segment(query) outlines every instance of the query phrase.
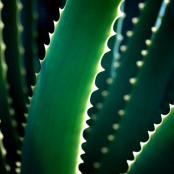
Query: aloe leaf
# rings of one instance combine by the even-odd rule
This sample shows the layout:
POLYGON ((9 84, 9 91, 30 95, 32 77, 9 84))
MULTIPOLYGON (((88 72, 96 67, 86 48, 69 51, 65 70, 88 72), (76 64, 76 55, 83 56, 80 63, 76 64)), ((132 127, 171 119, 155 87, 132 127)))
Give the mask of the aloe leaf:
POLYGON ((111 65, 111 77, 115 77, 117 73, 117 69, 114 67, 119 65, 122 59, 121 58, 122 53, 124 53, 124 51, 121 51, 121 48, 126 45, 129 39, 130 35, 134 29, 135 24, 131 21, 134 19, 134 20, 138 19, 138 15, 139 17, 142 11, 140 7, 139 9, 140 4, 144 2, 146 0, 134 0, 128 1, 126 0, 122 6, 124 12, 124 16, 122 18, 118 19, 118 21, 116 25, 116 33, 117 33, 115 42, 114 46, 113 55, 113 61, 111 65))
POLYGON ((51 43, 47 52, 46 58, 42 65, 42 69, 39 75, 36 87, 34 91, 34 96, 32 100, 29 114, 24 143, 22 165, 22 172, 26 174, 29 173, 57 173, 68 174, 76 173, 82 132, 88 100, 91 91, 94 78, 98 70, 98 65, 101 57, 105 49, 107 38, 110 37, 112 24, 117 15, 117 9, 120 2, 119 0, 100 1, 93 1, 69 0, 60 18, 60 20, 56 27, 55 33, 52 38, 51 43))
POLYGON ((115 138, 108 148, 108 152, 104 155, 102 160, 101 165, 96 173, 113 173, 125 172, 125 169, 123 172, 123 166, 126 166, 126 160, 130 158, 132 151, 136 151, 140 149, 139 144, 142 141, 146 141, 148 136, 147 131, 151 128, 154 123, 159 122, 159 112, 160 105, 164 97, 164 93, 169 82, 170 76, 171 75, 174 62, 173 56, 174 54, 173 50, 174 44, 173 40, 174 38, 173 29, 174 31, 174 21, 169 17, 172 15, 174 8, 174 3, 172 0, 168 6, 160 28, 157 30, 147 54, 144 58, 144 63, 140 69, 137 79, 137 81, 133 87, 129 100, 125 109, 122 113, 122 116, 118 130, 114 134, 115 138), (160 45, 163 44, 163 46, 160 45), (109 162, 112 161, 112 163, 109 162))
POLYGON ((156 128, 154 132, 149 132, 150 137, 148 141, 142 145, 142 149, 141 150, 136 156, 136 158, 134 162, 130 165, 130 170, 129 168, 128 174, 140 174, 138 173, 144 174, 149 173, 149 171, 152 173, 156 173, 160 174, 167 173, 172 173, 173 170, 174 172, 174 164, 173 153, 174 140, 173 136, 174 134, 173 130, 174 124, 174 107, 170 105, 170 113, 166 115, 162 115, 162 121, 159 125, 155 125, 156 128))
POLYGON ((12 107, 11 106, 11 99, 8 93, 9 85, 7 81, 7 65, 6 65, 4 53, 5 49, 5 45, 3 41, 2 33, 3 31, 4 25, 1 19, 1 14, 3 5, 0 0, 0 95, 1 93, 0 100, 0 111, 1 129, 4 136, 3 142, 5 147, 7 151, 7 161, 10 166, 12 172, 14 172, 16 165, 15 167, 15 163, 18 159, 19 161, 19 156, 17 153, 18 150, 21 150, 21 144, 17 131, 17 124, 15 120, 14 119, 14 111, 12 107))
POLYGON ((24 115, 27 111, 26 102, 27 104, 27 90, 25 82, 25 73, 23 56, 24 50, 21 43, 21 35, 23 28, 20 22, 20 14, 22 6, 22 5, 19 0, 9 1, 11 0, 2 0, 3 5, 4 3, 4 7, 2 10, 2 20, 4 24, 3 36, 4 42, 6 46, 5 54, 5 58, 8 68, 7 73, 7 77, 9 85, 10 86, 9 93, 12 99, 12 107, 14 108, 15 112, 15 119, 17 120, 18 124, 18 131, 22 137, 24 134, 24 130, 21 122, 25 122, 26 120, 24 115))
MULTIPOLYGON (((110 86, 109 82, 111 77, 112 78, 116 76, 117 69, 122 59, 120 59, 121 55, 125 52, 120 51, 120 46, 123 46, 126 42, 127 44, 128 36, 129 38, 128 33, 130 33, 133 27, 132 18, 138 16, 139 10, 141 13, 141 9, 138 8, 138 3, 139 5, 140 1, 134 0, 130 2, 129 1, 125 1, 121 4, 120 9, 123 14, 123 15, 119 17, 116 21, 114 25, 114 30, 117 34, 111 37, 108 41, 108 46, 111 50, 112 51, 105 53, 101 60, 101 64, 102 66, 105 70, 98 74, 96 78, 95 83, 97 85, 98 89, 92 93, 91 98, 90 96, 90 101, 93 106, 94 107, 89 108, 87 112, 90 118, 87 122, 88 125, 91 126, 95 120, 97 116, 97 114, 100 110, 104 101, 108 94, 108 89, 110 86), (133 6, 134 8, 131 7, 133 6)), ((84 131, 83 135, 86 140, 88 134, 89 133, 91 128, 89 128, 84 131)))
POLYGON ((23 56, 24 60, 25 67, 26 71, 26 82, 29 94, 32 95, 32 92, 31 85, 34 86, 35 84, 36 79, 35 74, 35 60, 38 59, 38 55, 37 40, 38 35, 37 22, 38 18, 37 7, 37 1, 35 0, 25 1, 27 0, 22 0, 21 2, 23 7, 21 11, 21 18, 22 24, 24 29, 22 33, 22 41, 24 48, 25 51, 23 56))
MULTIPOLYGON (((108 95, 104 102, 102 107, 96 118, 95 123, 91 126, 91 130, 87 139, 87 142, 83 144, 83 149, 85 152, 85 154, 81 156, 84 161, 80 167, 82 173, 92 173, 98 168, 99 164, 102 159, 103 154, 113 139, 113 135, 115 131, 118 127, 118 123, 121 118, 120 117, 122 110, 125 106, 127 102, 123 99, 130 93, 131 89, 130 79, 136 75, 138 71, 138 68, 136 64, 137 61, 142 60, 143 56, 142 57, 141 52, 145 47, 145 40, 151 38, 151 28, 154 24, 162 1, 155 2, 154 0, 149 0, 145 6, 141 16, 139 18, 132 35, 129 39, 130 39, 128 43, 127 48, 122 55, 120 65, 117 69, 117 73, 116 77, 111 80, 113 81, 108 91, 108 95), (146 25, 146 27, 143 26, 146 25)), ((115 167, 119 167, 120 163, 123 164, 121 161, 119 164, 114 163, 115 167)), ((122 166, 123 169, 126 166, 122 166)))

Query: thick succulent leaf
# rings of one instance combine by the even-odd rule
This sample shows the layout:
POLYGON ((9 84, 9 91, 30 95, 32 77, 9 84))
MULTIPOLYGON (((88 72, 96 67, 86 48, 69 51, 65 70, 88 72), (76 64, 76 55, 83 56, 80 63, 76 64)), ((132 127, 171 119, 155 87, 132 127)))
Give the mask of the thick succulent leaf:
MULTIPOLYGON (((131 89, 130 79, 136 75, 138 71, 138 66, 137 68, 136 62, 142 59, 141 51, 145 46, 145 40, 151 38, 151 28, 154 24, 162 1, 157 2, 153 0, 149 0, 146 5, 142 14, 139 18, 139 21, 135 27, 132 37, 131 36, 127 46, 127 50, 122 54, 120 67, 118 67, 116 77, 112 79, 113 83, 110 87, 108 91, 108 95, 106 99, 103 103, 102 107, 96 118, 95 123, 91 126, 91 130, 87 139, 87 142, 83 144, 83 148, 85 152, 85 154, 81 156, 84 161, 85 162, 81 164, 80 168, 83 173, 91 173, 97 169, 102 158, 103 153, 107 152, 106 148, 111 142, 113 135, 114 131, 118 128, 117 124, 120 119, 120 115, 122 114, 122 110, 126 103, 126 99, 130 97, 125 94, 129 94, 131 89)), ((119 164, 114 164, 119 170, 119 164)))
POLYGON ((29 114, 23 151, 22 170, 23 173, 55 173, 69 174, 76 173, 76 169, 78 161, 78 157, 81 139, 81 133, 83 126, 85 117, 85 113, 94 78, 98 70, 98 65, 101 57, 105 49, 107 38, 110 37, 112 24, 118 14, 117 10, 120 0, 98 1, 91 0, 87 1, 75 0, 69 0, 66 5, 55 31, 54 37, 52 37, 51 43, 47 52, 46 58, 42 65, 41 73, 39 75, 32 102, 29 114))
POLYGON ((21 11, 21 21, 24 29, 22 33, 22 41, 24 48, 25 51, 23 57, 24 57, 24 61, 26 72, 26 82, 29 94, 32 95, 31 85, 35 86, 35 62, 38 58, 37 38, 38 37, 37 24, 38 15, 37 10, 37 1, 35 0, 21 0, 22 5, 23 7, 21 11))
MULTIPOLYGON (((112 36, 108 41, 108 46, 111 50, 105 54, 104 55, 101 60, 101 64, 102 66, 105 70, 98 74, 96 78, 95 83, 97 85, 98 89, 92 93, 91 98, 90 96, 90 101, 93 106, 94 107, 89 108, 87 112, 90 118, 87 122, 88 125, 91 126, 95 120, 98 112, 99 112, 101 108, 104 101, 108 94, 108 90, 110 86, 110 78, 116 77, 115 76, 118 68, 121 60, 122 60, 121 56, 123 52, 119 50, 121 45, 122 46, 127 43, 128 37, 128 33, 130 33, 133 28, 132 18, 138 16, 141 11, 142 10, 138 8, 138 4, 141 2, 138 0, 132 0, 131 2, 129 1, 125 1, 121 4, 120 9, 123 14, 123 15, 119 17, 116 21, 114 25, 114 31, 116 31, 116 35, 112 36)), ((88 133, 90 130, 90 128, 88 128, 84 131, 83 135, 86 140, 88 133)), ((146 45, 144 45, 144 50, 146 47, 146 45)), ((141 0, 142 3, 145 0, 141 0)))
POLYGON ((7 161, 11 168, 11 171, 14 172, 16 165, 15 167, 15 163, 18 159, 19 161, 19 156, 16 151, 21 149, 21 145, 17 132, 17 125, 13 117, 14 115, 14 111, 10 105, 11 101, 11 99, 8 94, 9 85, 7 81, 7 65, 6 65, 4 53, 5 49, 5 44, 4 44, 2 35, 4 23, 3 25, 1 18, 2 3, 0 1, 0 111, 1 129, 4 136, 4 140, 3 138, 4 145, 7 151, 7 161))
POLYGON ((148 136, 147 131, 151 128, 153 124, 159 122, 160 118, 158 113, 160 106, 162 100, 163 100, 165 91, 171 75, 174 62, 174 53, 173 49, 174 45, 174 32, 173 34, 174 26, 174 20, 170 16, 172 15, 174 8, 174 3, 172 0, 168 6, 160 28, 156 33, 153 38, 152 43, 144 59, 144 63, 141 68, 137 78, 137 81, 134 86, 130 96, 130 99, 127 104, 127 107, 123 110, 119 128, 115 133, 115 137, 113 141, 108 148, 108 153, 104 156, 102 161, 101 166, 96 173, 114 173, 125 172, 122 167, 126 165, 126 160, 130 158, 132 151, 136 151, 140 149, 139 143, 142 141, 147 141, 148 136))
MULTIPOLYGON (((115 66, 117 67, 121 60, 122 60, 121 55, 125 52, 121 50, 127 43, 132 32, 134 27, 134 23, 131 21, 136 21, 136 18, 138 21, 138 16, 139 18, 142 11, 141 7, 140 9, 141 4, 146 0, 130 0, 132 1, 125 0, 124 5, 122 5, 123 10, 125 15, 121 18, 120 18, 116 24, 116 34, 117 32, 115 44, 114 46, 113 59, 113 60, 111 68, 111 76, 113 77, 117 74, 117 70, 114 69, 116 69, 115 66)), ((145 49, 146 45, 144 48, 145 49)))
POLYGON ((147 143, 143 144, 142 148, 140 152, 136 157, 135 161, 131 164, 128 174, 139 174, 156 173, 160 174, 169 173, 173 173, 174 169, 173 146, 174 148, 174 130, 173 132, 174 124, 174 107, 172 106, 169 108, 171 109, 169 114, 167 115, 162 115, 162 121, 163 122, 156 126, 156 130, 153 132, 149 132, 150 136, 150 138, 147 143))
POLYGON ((12 105, 15 111, 15 119, 17 120, 18 124, 18 132, 19 130, 21 136, 23 136, 24 132, 21 122, 25 122, 26 120, 24 115, 27 111, 26 105, 27 101, 27 90, 25 82, 25 73, 23 56, 24 50, 21 44, 21 33, 23 29, 23 28, 20 22, 20 13, 22 6, 22 5, 19 0, 13 0, 15 1, 7 0, 2 0, 4 7, 2 10, 2 20, 4 24, 3 36, 4 42, 6 46, 5 54, 5 58, 8 68, 7 72, 7 76, 8 82, 10 87, 9 92, 12 99, 12 105))

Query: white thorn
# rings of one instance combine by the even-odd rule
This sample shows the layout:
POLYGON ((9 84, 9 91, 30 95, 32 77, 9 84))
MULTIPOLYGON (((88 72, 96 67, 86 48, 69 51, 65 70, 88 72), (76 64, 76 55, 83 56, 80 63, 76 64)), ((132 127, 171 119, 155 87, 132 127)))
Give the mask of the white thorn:
POLYGON ((30 104, 26 104, 26 107, 29 108, 30 108, 30 104))
POLYGON ((115 36, 116 34, 116 33, 113 28, 112 26, 111 31, 111 36, 115 36))
POLYGON ((24 115, 26 119, 28 116, 28 114, 26 113, 24 115))
POLYGON ((4 28, 4 24, 0 21, 0 28, 3 29, 4 28))
POLYGON ((59 8, 60 15, 61 15, 64 9, 59 8))
POLYGON ((26 126, 26 123, 22 123, 22 125, 25 129, 26 126))
POLYGON ((148 142, 140 142, 141 147, 142 147, 148 142))
POLYGON ((170 0, 165 0, 166 5, 167 4, 170 3, 170 0))
POLYGON ((105 97, 109 94, 108 93, 105 89, 104 91, 101 92, 103 93, 101 93, 103 97, 105 97))
POLYGON ((134 158, 135 157, 141 152, 137 152, 133 151, 134 158))
POLYGON ((21 150, 17 150, 16 152, 19 156, 20 155, 22 154, 21 150))
POLYGON ((151 44, 151 40, 147 39, 148 40, 145 40, 146 45, 149 46, 151 44))
POLYGON ((118 68, 120 65, 120 63, 118 62, 114 62, 113 64, 114 68, 118 68))
POLYGON ((58 21, 54 21, 53 19, 54 27, 55 28, 58 23, 58 21))
POLYGON ((96 85, 97 84, 93 83, 92 88, 92 90, 93 92, 99 89, 96 85))
POLYGON ((173 109, 174 105, 173 104, 169 104, 170 107, 170 112, 172 107, 173 109))
POLYGON ((102 153, 106 154, 108 152, 108 148, 107 147, 103 147, 101 150, 102 153))
POLYGON ((89 126, 85 121, 83 127, 84 129, 88 129, 89 127, 89 126))
POLYGON ((130 78, 129 81, 131 84, 135 84, 136 80, 136 78, 130 78))
POLYGON ((2 41, 1 46, 2 50, 4 51, 6 48, 6 46, 2 41))
POLYGON ((17 168, 15 169, 16 173, 21 173, 21 169, 19 168, 17 168))
POLYGON ((136 63, 138 67, 141 67, 143 65, 143 61, 137 61, 136 63))
POLYGON ((112 84, 113 80, 112 78, 109 78, 106 80, 107 84, 112 84))
POLYGON ((121 47, 120 45, 120 50, 123 51, 124 51, 128 48, 124 45, 122 45, 121 47))
POLYGON ((17 5, 17 6, 20 11, 23 7, 22 3, 18 2, 17 5))
POLYGON ((158 28, 156 27, 152 27, 151 30, 153 33, 157 32, 158 28))
POLYGON ((100 63, 99 65, 99 72, 105 71, 105 70, 101 65, 100 63))
POLYGON ((127 31, 126 34, 129 38, 130 37, 133 35, 133 32, 131 31, 127 31))
POLYGON ((3 7, 3 5, 1 1, 0 3, 0 9, 4 8, 3 7))
POLYGON ((1 151, 4 156, 6 156, 7 152, 3 145, 1 147, 1 151))
POLYGON ((53 33, 47 33, 49 34, 50 42, 53 35, 53 33))
POLYGON ((106 53, 110 51, 111 50, 106 44, 104 52, 106 53))
POLYGON ((17 167, 20 167, 21 166, 21 162, 20 161, 16 161, 16 163, 15 163, 17 167))
POLYGON ((119 110, 118 113, 121 117, 122 116, 124 115, 124 110, 119 110))
POLYGON ((0 132, 0 140, 4 139, 3 138, 3 135, 1 131, 0 132))
POLYGON ((138 18, 132 18, 132 23, 135 24, 138 22, 138 18))
POLYGON ((45 50, 47 50, 49 46, 49 45, 44 44, 45 50))
POLYGON ((108 138, 109 141, 113 141, 114 139, 114 135, 109 135, 108 138))
MULTIPOLYGON (((134 161, 135 160, 127 160, 128 166, 131 166, 134 161)), ((128 171, 129 173, 129 170, 128 171)))
POLYGON ((38 72, 37 74, 35 71, 36 81, 37 79, 38 78, 40 73, 38 72))
POLYGON ((3 62, 2 65, 3 69, 6 70, 7 70, 7 64, 3 62))
POLYGON ((145 7, 145 4, 143 3, 139 3, 138 6, 141 10, 142 9, 145 7))
POLYGON ((128 101, 130 99, 130 95, 124 95, 124 97, 123 97, 125 101, 128 101))
POLYGON ((117 124, 113 124, 112 128, 115 130, 117 130, 119 127, 119 125, 117 124))
POLYGON ((142 56, 148 55, 147 54, 147 50, 142 50, 141 52, 142 56))
POLYGON ((115 53, 114 55, 117 60, 120 59, 121 55, 119 53, 115 53))
MULTIPOLYGON (((155 131, 148 131, 149 136, 151 136, 155 131)), ((156 130, 157 125, 153 125, 155 126, 155 130, 156 130)))
POLYGON ((31 84, 32 91, 34 91, 35 87, 36 86, 32 86, 31 84))
POLYGON ((11 169, 9 165, 6 164, 5 166, 7 171, 10 172, 11 169))
POLYGON ((42 65, 45 59, 39 59, 40 64, 42 65))

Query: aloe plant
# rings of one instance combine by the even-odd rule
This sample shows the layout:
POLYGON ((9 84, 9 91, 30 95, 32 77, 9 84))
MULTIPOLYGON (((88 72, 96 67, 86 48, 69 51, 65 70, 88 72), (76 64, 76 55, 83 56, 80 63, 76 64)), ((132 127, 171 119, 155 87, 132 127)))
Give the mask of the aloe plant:
POLYGON ((174 138, 173 128, 174 114, 173 106, 174 98, 173 68, 174 64, 174 21, 172 16, 174 9, 174 1, 152 0, 134 0, 130 1, 112 0, 105 1, 101 0, 90 0, 86 1, 78 0, 58 1, 54 9, 56 15, 50 19, 44 20, 43 8, 46 15, 46 1, 36 0, 29 1, 23 0, 0 0, 0 131, 0 174, 74 174, 78 173, 87 174, 110 174, 129 173, 133 174, 154 173, 171 173, 174 169, 172 154, 174 138), (46 26, 50 22, 51 29, 43 28, 38 25, 46 20, 46 26), (45 30, 53 32, 52 34, 42 34, 45 30), (53 30, 53 20, 59 20, 54 25, 54 33, 53 30))

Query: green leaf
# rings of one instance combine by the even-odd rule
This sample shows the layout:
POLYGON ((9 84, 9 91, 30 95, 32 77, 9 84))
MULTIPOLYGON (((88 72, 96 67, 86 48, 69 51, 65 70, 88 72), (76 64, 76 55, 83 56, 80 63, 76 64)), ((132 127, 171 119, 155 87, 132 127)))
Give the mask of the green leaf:
POLYGON ((4 6, 2 10, 2 20, 4 24, 3 35, 3 39, 6 46, 6 49, 4 53, 5 55, 5 60, 8 67, 7 72, 7 78, 9 85, 10 89, 9 90, 9 95, 11 96, 12 100, 12 105, 15 111, 15 115, 14 116, 15 118, 18 122, 18 130, 21 134, 19 135, 23 136, 24 132, 23 127, 21 122, 25 122, 26 120, 24 115, 27 111, 26 102, 27 104, 27 90, 25 82, 25 73, 24 62, 23 58, 24 48, 22 47, 21 40, 22 40, 21 35, 23 28, 23 27, 20 22, 20 14, 22 6, 22 5, 19 0, 13 0, 15 1, 7 0, 1 0, 4 5, 4 6))
POLYGON ((170 16, 172 15, 174 8, 174 3, 172 0, 168 6, 160 28, 156 32, 153 38, 151 45, 147 51, 147 55, 144 56, 143 64, 137 77, 137 81, 133 87, 132 91, 130 95, 130 99, 127 103, 127 105, 123 111, 122 117, 120 121, 119 129, 114 134, 115 138, 108 148, 108 153, 103 157, 100 169, 95 173, 115 173, 124 172, 121 167, 126 165, 126 161, 132 157, 132 151, 136 151, 140 149, 140 141, 147 141, 148 136, 147 131, 151 128, 154 123, 159 122, 159 111, 161 103, 164 97, 165 92, 171 75, 174 62, 174 49, 173 51, 174 43, 174 32, 173 34, 174 26, 174 20, 170 16))
MULTIPOLYGON (((134 26, 134 30, 132 31, 133 35, 129 38, 126 50, 122 53, 120 65, 117 69, 116 77, 111 80, 113 81, 107 92, 108 94, 105 100, 102 104, 102 107, 98 113, 96 119, 94 123, 90 128, 91 130, 87 139, 87 142, 83 144, 83 149, 85 152, 85 154, 81 156, 84 161, 81 165, 81 169, 82 173, 92 173, 96 170, 99 165, 94 165, 100 163, 106 150, 112 142, 110 142, 114 139, 109 137, 114 137, 114 133, 118 127, 119 122, 122 118, 122 111, 127 104, 127 102, 125 98, 129 99, 129 95, 131 92, 132 86, 130 82, 132 78, 137 76, 139 68, 137 67, 136 62, 142 60, 143 56, 141 55, 141 51, 146 47, 145 40, 151 38, 151 28, 154 24, 160 8, 162 0, 157 2, 153 0, 146 1, 146 3, 141 15, 140 15, 138 19, 138 23, 134 26)), ((119 162, 113 163, 113 167, 116 168, 115 172, 122 172, 119 170, 126 170, 125 163, 120 158, 119 162)), ((105 165, 105 173, 114 172, 111 168, 112 165, 108 163, 107 168, 105 165)), ((110 159, 110 161, 114 161, 114 157, 110 159)), ((124 153, 121 150, 120 153, 124 153)))
POLYGON ((5 49, 5 45, 3 41, 2 35, 4 24, 2 23, 1 16, 1 10, 3 6, 0 0, 0 113, 1 129, 4 136, 3 142, 5 147, 7 151, 7 161, 11 168, 11 171, 14 172, 15 164, 16 161, 19 160, 19 156, 17 153, 18 150, 21 150, 21 142, 19 141, 19 137, 17 131, 17 124, 13 117, 14 117, 14 111, 12 107, 11 106, 11 99, 8 93, 9 89, 9 85, 7 81, 7 65, 6 65, 4 53, 5 49))
POLYGON ((173 129, 174 125, 174 107, 170 105, 170 109, 171 109, 169 114, 164 116, 162 114, 162 123, 156 126, 156 130, 153 132, 149 133, 150 135, 150 139, 143 146, 141 150, 136 157, 135 161, 131 164, 128 174, 137 174, 141 173, 142 174, 151 173, 156 173, 160 174, 167 173, 172 173, 173 170, 174 172, 174 160, 173 156, 174 138, 173 139, 174 133, 173 129))
POLYGON ((92 85, 95 75, 98 70, 98 65, 101 57, 105 49, 107 38, 110 37, 112 24, 118 14, 117 10, 120 0, 99 1, 88 0, 90 1, 73 0, 69 0, 60 18, 60 20, 56 27, 55 33, 51 40, 51 43, 47 52, 45 61, 43 62, 41 72, 38 79, 30 109, 23 150, 22 171, 24 173, 40 173, 44 174, 48 173, 71 174, 76 173, 81 139, 81 134, 85 118, 85 112, 87 107, 88 99, 92 89, 92 85))

